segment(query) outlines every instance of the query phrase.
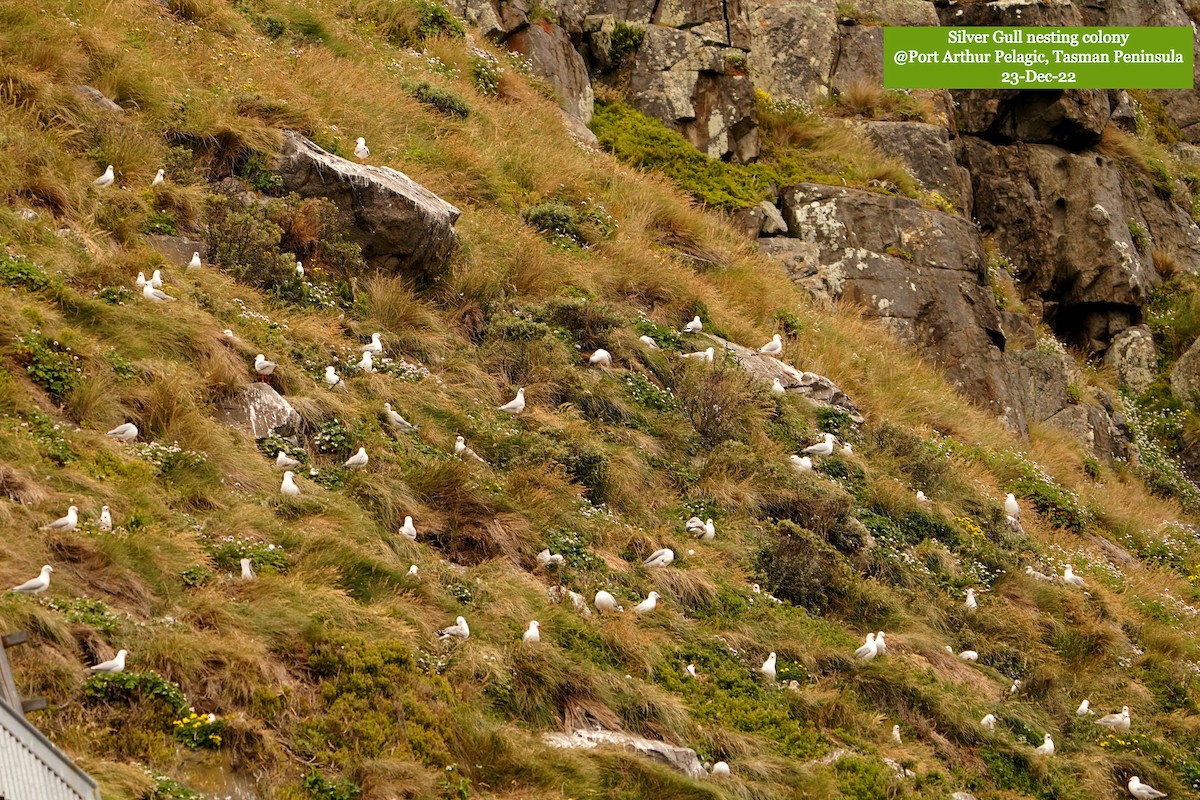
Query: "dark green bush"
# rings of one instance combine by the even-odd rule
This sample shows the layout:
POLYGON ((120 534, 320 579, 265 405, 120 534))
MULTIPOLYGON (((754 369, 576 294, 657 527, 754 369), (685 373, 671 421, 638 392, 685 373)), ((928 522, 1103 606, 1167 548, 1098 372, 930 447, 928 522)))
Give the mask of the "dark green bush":
POLYGON ((28 333, 17 336, 14 351, 17 360, 25 369, 31 380, 45 391, 57 403, 61 404, 78 383, 82 375, 82 359, 74 354, 70 347, 35 330, 28 333))
POLYGON ((91 676, 83 683, 83 694, 88 701, 108 704, 137 705, 158 720, 165 729, 188 708, 186 698, 178 685, 152 672, 144 673, 126 671, 115 674, 99 674, 91 676))
POLYGON ((49 278, 41 267, 20 256, 12 257, 0 254, 0 283, 6 286, 25 289, 31 291, 36 291, 46 288, 50 283, 49 278))
POLYGON ((824 613, 844 592, 846 583, 850 577, 848 567, 830 545, 811 532, 790 521, 785 520, 776 524, 773 539, 762 547, 757 555, 755 565, 757 570, 764 575, 764 588, 776 596, 816 614, 824 613))
POLYGON ((627 24, 623 22, 617 22, 611 35, 610 61, 613 66, 617 66, 624 60, 626 56, 637 51, 645 40, 645 31, 640 27, 627 24))
POLYGON ((435 109, 447 115, 464 119, 470 115, 470 107, 462 97, 452 90, 423 81, 414 86, 413 95, 418 101, 435 109))
POLYGON ((227 198, 220 197, 211 199, 206 213, 209 260, 232 275, 239 282, 261 289, 270 289, 294 277, 295 259, 292 254, 281 253, 279 249, 282 236, 282 229, 267 217, 259 206, 238 207, 227 198))

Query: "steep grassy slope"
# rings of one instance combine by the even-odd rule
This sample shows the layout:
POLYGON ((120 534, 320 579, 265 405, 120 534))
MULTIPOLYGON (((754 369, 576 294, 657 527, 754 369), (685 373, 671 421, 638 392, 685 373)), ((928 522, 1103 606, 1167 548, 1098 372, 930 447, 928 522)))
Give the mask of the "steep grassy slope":
POLYGON ((38 645, 12 654, 22 690, 53 701, 35 722, 102 781, 106 798, 190 797, 187 786, 224 796, 249 786, 270 797, 852 797, 1117 797, 1128 774, 1185 797, 1200 778, 1195 676, 1195 532, 1172 503, 1149 495, 1125 468, 1094 470, 1066 443, 1037 431, 1028 455, 910 354, 847 309, 813 309, 780 272, 664 182, 572 145, 553 106, 507 57, 472 49, 433 6, 379 3, 57 2, 0 5, 0 236, 0 364, 1 581, 13 586, 52 563, 55 582, 43 597, 0 597, 0 627, 31 630, 38 645), (463 209, 460 247, 444 273, 403 278, 367 275, 316 205, 283 198, 218 230, 246 232, 225 263, 189 273, 148 247, 146 233, 195 231, 208 218, 208 181, 235 173, 266 193, 275 185, 261 164, 288 126, 345 155, 365 135, 378 162, 400 168, 463 209), (725 362, 706 367, 673 357, 706 341, 672 333, 697 313, 709 329, 753 346, 786 332, 785 360, 835 379, 864 409, 862 429, 793 397, 778 398, 725 362), (284 502, 269 452, 214 420, 215 404, 250 383, 256 352, 281 363, 273 382, 304 417, 302 498, 284 502), (552 751, 540 733, 592 723, 668 740, 732 764, 731 778, 698 782, 620 751, 552 751), (548 599, 559 583, 589 598, 606 588, 628 607, 654 589, 664 600, 652 615, 597 618, 548 599), (826 429, 855 445, 801 476, 786 459, 826 429), (1133 732, 1114 738, 1072 712, 1085 695, 1101 713, 1131 705, 1133 732), (150 305, 131 291, 133 276, 161 267, 175 305, 150 305), (370 332, 382 331, 390 369, 370 376, 352 368, 370 332), (850 656, 868 630, 888 630, 891 654, 865 665, 850 656), (131 653, 125 677, 89 679, 84 667, 123 647, 131 653), (1023 567, 1060 571, 1069 562, 1087 581, 1086 590, 1034 581, 1023 567), (1006 490, 1023 498, 1026 536, 1009 529, 998 504, 1006 490), (121 115, 95 109, 72 91, 78 83, 95 86, 126 108, 121 115), (697 544, 682 529, 692 514, 716 519, 716 541, 697 544), (393 437, 380 415, 389 401, 421 430, 393 437), (144 432, 138 445, 118 445, 102 433, 128 419, 144 432), (77 504, 84 522, 69 534, 38 529, 77 504), (435 633, 462 614, 471 622, 467 642, 440 642, 435 633), (515 419, 493 409, 524 385, 531 406, 515 419), (664 545, 679 554, 671 568, 649 571, 640 560, 664 545), (293 261, 276 250, 306 257, 307 283, 270 271, 293 261), (780 685, 767 685, 756 671, 770 650, 780 655, 780 685), (459 432, 488 463, 470 464, 449 455, 459 432), (349 390, 331 393, 319 379, 325 364, 338 364, 349 390), (561 574, 537 567, 536 553, 547 546, 568 559, 561 574), (584 356, 600 345, 614 353, 613 370, 588 368, 584 356), (90 182, 110 162, 120 185, 100 192, 90 182), (372 456, 363 472, 339 466, 360 445, 372 456), (1059 743, 1052 759, 1031 755, 1046 731, 1059 743), (1111 561, 1104 541, 1118 542, 1142 560, 1111 561), (529 619, 542 622, 540 645, 519 642, 529 619), (980 652, 977 666, 945 654, 944 646, 980 652), (405 514, 416 518, 416 544, 396 533, 405 514), (981 590, 980 611, 967 615, 961 593, 981 590), (260 574, 252 583, 236 579, 244 556, 260 574), (113 508, 115 531, 98 530, 101 506, 113 508), (160 165, 169 171, 165 187, 148 188, 160 165), (1000 720, 994 734, 977 725, 987 712, 1000 720), (648 332, 664 347, 651 352, 637 338, 648 332))

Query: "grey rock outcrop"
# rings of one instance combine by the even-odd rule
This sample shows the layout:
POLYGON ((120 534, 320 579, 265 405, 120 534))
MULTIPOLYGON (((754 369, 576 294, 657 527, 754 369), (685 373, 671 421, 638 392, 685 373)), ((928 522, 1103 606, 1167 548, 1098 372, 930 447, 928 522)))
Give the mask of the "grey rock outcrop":
POLYGON ((506 38, 506 45, 527 57, 534 72, 550 83, 556 94, 560 106, 564 111, 580 120, 585 126, 591 121, 594 103, 594 94, 585 63, 574 47, 565 30, 557 25, 546 23, 536 23, 523 26, 506 38))
POLYGON ((1158 353, 1149 328, 1142 326, 1136 326, 1124 330, 1113 339, 1104 357, 1104 364, 1112 368, 1120 385, 1127 387, 1135 394, 1140 394, 1146 391, 1154 381, 1158 371, 1158 353))
POLYGON ((254 383, 225 400, 218 406, 216 415, 219 421, 256 439, 265 438, 275 433, 286 436, 294 435, 299 428, 301 419, 289 402, 266 383, 254 383))
POLYGON ((1047 420, 1058 414, 1070 404, 1070 392, 1072 385, 1077 387, 1083 384, 1083 375, 1074 359, 1058 347, 1042 347, 1009 353, 1009 361, 1013 365, 1016 382, 1027 420, 1030 424, 1047 420))
POLYGON ((282 179, 284 189, 306 197, 326 197, 337 206, 348 226, 349 235, 362 247, 363 255, 373 265, 389 271, 411 270, 430 273, 440 270, 456 243, 454 225, 461 211, 399 171, 390 168, 361 165, 328 153, 303 136, 291 131, 285 131, 283 148, 272 168, 282 179))
POLYGON ((85 85, 78 85, 73 88, 76 93, 97 108, 112 113, 124 113, 124 109, 101 92, 93 87, 85 85))
POLYGON ((821 407, 831 408, 844 412, 855 424, 862 424, 864 418, 855 403, 835 384, 827 378, 815 373, 802 371, 789 364, 773 357, 713 335, 705 334, 713 343, 730 352, 739 366, 752 376, 765 382, 780 381, 786 392, 796 394, 821 407))
POLYGON ((748 63, 754 85, 776 98, 815 102, 828 97, 828 81, 837 57, 837 19, 835 3, 816 3, 809 0, 758 0, 750 12, 750 28, 751 42, 748 63))
POLYGON ((819 293, 834 299, 842 297, 860 304, 867 316, 878 318, 901 338, 922 349, 944 366, 949 377, 1020 431, 1026 428, 1019 395, 1011 389, 1009 367, 1002 358, 1006 342, 1003 323, 991 289, 987 284, 980 232, 963 217, 926 209, 913 200, 847 188, 804 184, 783 191, 784 215, 791 231, 800 241, 816 247, 814 259, 804 257, 813 250, 797 248, 791 252, 793 274, 816 270, 809 280, 820 283, 819 293))
POLYGON ((543 735, 543 739, 549 746, 562 749, 590 749, 605 745, 618 747, 662 763, 691 778, 700 779, 707 777, 707 772, 692 749, 621 732, 598 729, 576 729, 572 733, 548 732, 543 735))
POLYGON ((928 189, 937 191, 967 218, 971 218, 971 175, 955 161, 955 152, 945 127, 922 123, 874 121, 863 123, 864 130, 881 150, 904 161, 913 175, 928 189))
POLYGON ((1200 339, 1197 339, 1175 363, 1170 372, 1169 378, 1172 391, 1175 396, 1186 403, 1195 404, 1200 400, 1200 339))
POLYGON ((1108 462, 1118 458, 1126 458, 1125 437, 1115 424, 1113 418, 1104 408, 1092 405, 1074 404, 1067 406, 1046 421, 1047 425, 1066 432, 1090 450, 1093 456, 1108 462))

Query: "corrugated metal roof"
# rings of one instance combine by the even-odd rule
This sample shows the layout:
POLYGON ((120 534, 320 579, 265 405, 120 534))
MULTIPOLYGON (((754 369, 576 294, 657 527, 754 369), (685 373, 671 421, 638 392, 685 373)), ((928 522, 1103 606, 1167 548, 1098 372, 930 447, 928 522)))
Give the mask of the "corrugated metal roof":
POLYGON ((94 781, 59 750, 18 711, 14 711, 8 704, 0 699, 0 800, 100 800, 100 794, 94 781))

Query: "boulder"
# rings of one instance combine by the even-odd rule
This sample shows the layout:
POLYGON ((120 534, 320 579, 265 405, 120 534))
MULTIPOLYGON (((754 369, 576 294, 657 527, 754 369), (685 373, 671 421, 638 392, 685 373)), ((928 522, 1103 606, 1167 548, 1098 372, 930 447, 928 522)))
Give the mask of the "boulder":
POLYGON ((760 231, 765 236, 780 236, 788 233, 788 227, 779 209, 771 202, 764 200, 759 203, 757 207, 761 210, 763 216, 760 231))
POLYGON ((691 31, 702 37, 707 44, 749 50, 751 45, 749 8, 747 0, 660 0, 655 6, 653 14, 649 21, 653 24, 691 31))
POLYGON ((429 273, 440 270, 456 243, 454 225, 461 211, 399 171, 390 168, 361 165, 328 153, 303 136, 291 131, 285 131, 283 148, 273 165, 274 171, 281 176, 284 190, 308 197, 326 197, 338 207, 352 237, 362 248, 363 256, 373 265, 392 272, 408 269, 429 273))
POLYGON ((824 290, 833 299, 844 298, 862 305, 865 315, 879 319, 903 339, 922 349, 945 367, 948 376, 966 392, 1020 431, 1026 430, 1020 396, 1010 385, 1010 368, 1003 357, 1006 340, 1000 315, 987 279, 980 232, 961 216, 930 210, 909 199, 841 187, 803 184, 783 190, 784 217, 794 236, 816 248, 817 259, 806 259, 797 247, 789 272, 818 270, 824 290))
POLYGON ((1140 394, 1146 391, 1156 378, 1158 370, 1158 353, 1149 328, 1142 326, 1135 326, 1125 330, 1113 338, 1104 357, 1104 364, 1113 370, 1120 385, 1129 389, 1135 394, 1140 394))
POLYGON ((713 335, 703 334, 716 345, 731 353, 740 367, 752 376, 765 382, 773 383, 777 378, 788 393, 793 393, 803 397, 815 405, 842 411, 856 424, 862 424, 864 418, 855 403, 835 384, 827 378, 818 374, 799 370, 789 364, 773 357, 713 335))
POLYGON ((1169 378, 1172 391, 1175 396, 1189 405, 1200 407, 1197 401, 1200 401, 1200 339, 1197 339, 1175 363, 1171 369, 1169 378))
MULTIPOLYGON (((1018 144, 1001 147, 973 137, 959 139, 959 159, 972 175, 974 217, 979 219, 984 233, 992 233, 1001 252, 1011 260, 1026 293, 1051 300, 1044 305, 1044 318, 1068 343, 1102 353, 1112 336, 1140 320, 1140 308, 1160 279, 1148 254, 1134 244, 1131 224, 1163 227, 1163 221, 1149 222, 1138 205, 1138 193, 1111 161, 1095 153, 1075 154, 1053 146, 1018 144)), ((1173 222, 1179 218, 1165 209, 1157 209, 1151 217, 1173 222)), ((1146 209, 1166 202, 1146 196, 1146 209)), ((1191 254, 1179 253, 1179 259, 1190 262, 1191 254)), ((1181 234, 1167 233, 1172 240, 1181 234)))
POLYGON ((256 439, 265 438, 275 433, 285 436, 295 435, 302 420, 289 402, 266 383, 254 383, 220 403, 216 411, 216 416, 219 421, 256 439))
MULTIPOLYGON (((1110 115, 1107 91, 1102 90, 1038 91, 1004 90, 953 90, 952 94, 958 106, 958 128, 961 133, 976 134, 998 142, 1022 141, 1059 144, 1070 149, 1083 149, 1097 143, 1110 115)), ((1058 27, 1081 26, 1079 9, 1066 0, 1006 0, 997 3, 949 2, 937 9, 943 26, 1035 26, 1058 27)))
POLYGON ((755 0, 750 10, 750 48, 748 63, 753 84, 777 99, 798 100, 812 103, 828 98, 828 80, 837 56, 838 32, 836 5, 831 2, 813 2, 809 0, 755 0))
POLYGON ((534 72, 548 82, 555 91, 560 107, 586 125, 591 121, 594 102, 594 94, 583 58, 577 52, 565 30, 557 25, 543 21, 528 25, 513 33, 505 41, 506 45, 527 57, 534 72))
POLYGON ((698 149, 713 158, 743 162, 755 159, 759 151, 754 88, 747 77, 738 73, 732 56, 743 57, 741 51, 705 44, 701 37, 690 32, 668 28, 653 27, 646 30, 646 37, 635 57, 627 88, 628 101, 640 111, 678 130, 698 149))
POLYGON ((830 307, 842 294, 846 278, 842 263, 821 263, 820 250, 816 243, 788 237, 759 239, 759 251, 781 264, 792 281, 803 288, 817 301, 830 307))
POLYGON ((856 85, 882 86, 883 70, 883 26, 840 25, 838 29, 838 39, 836 55, 826 82, 834 93, 843 92, 856 85))
POLYGON ((882 151, 904 161, 913 175, 928 189, 939 193, 967 218, 971 218, 971 175, 955 161, 955 152, 950 142, 949 135, 944 127, 923 123, 874 121, 863 123, 863 127, 870 138, 882 151))
POLYGON ((1047 425, 1066 432, 1089 449, 1092 455, 1109 463, 1127 457, 1124 438, 1105 409, 1093 405, 1073 404, 1067 406, 1045 421, 1047 425))
POLYGON ((1009 353, 1008 358, 1014 369, 1016 385, 1022 396, 1022 402, 1027 423, 1042 422, 1056 415, 1070 404, 1069 390, 1072 385, 1079 388, 1083 383, 1083 374, 1075 361, 1062 348, 1053 345, 1009 353))
POLYGON ((561 749, 590 749, 605 745, 610 745, 633 752, 664 764, 693 779, 703 779, 707 777, 707 772, 692 749, 642 737, 627 733, 600 729, 576 729, 572 733, 550 732, 543 734, 543 739, 549 746, 561 749))
POLYGON ((481 34, 493 39, 500 39, 508 32, 495 5, 489 0, 452 0, 448 5, 453 14, 457 17, 476 27, 481 34))
POLYGON ((860 19, 870 20, 897 26, 936 26, 940 23, 933 3, 926 0, 856 0, 850 4, 857 12, 860 19))
POLYGON ((85 85, 78 85, 73 88, 75 92, 94 106, 101 110, 113 113, 124 113, 124 109, 101 92, 93 87, 85 85))

